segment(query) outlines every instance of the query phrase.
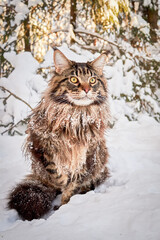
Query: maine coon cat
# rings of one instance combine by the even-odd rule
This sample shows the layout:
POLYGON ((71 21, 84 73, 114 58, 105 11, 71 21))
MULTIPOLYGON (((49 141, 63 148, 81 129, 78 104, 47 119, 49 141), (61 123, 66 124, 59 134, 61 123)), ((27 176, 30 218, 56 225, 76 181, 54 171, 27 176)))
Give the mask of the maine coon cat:
POLYGON ((108 52, 101 54, 98 58, 91 62, 83 63, 77 63, 66 58, 60 50, 55 49, 54 53, 55 73, 42 97, 38 106, 34 109, 30 119, 26 133, 28 134, 25 149, 27 154, 31 157, 32 163, 32 172, 20 183, 13 189, 9 196, 8 208, 15 209, 23 219, 31 220, 35 218, 39 218, 52 209, 52 202, 58 193, 61 192, 62 196, 61 204, 65 204, 70 200, 71 196, 77 193, 83 193, 93 189, 105 180, 108 176, 108 170, 106 165, 108 158, 108 153, 104 136, 105 131, 108 127, 109 115, 109 111, 107 99, 107 82, 103 75, 103 68, 105 64, 108 52))

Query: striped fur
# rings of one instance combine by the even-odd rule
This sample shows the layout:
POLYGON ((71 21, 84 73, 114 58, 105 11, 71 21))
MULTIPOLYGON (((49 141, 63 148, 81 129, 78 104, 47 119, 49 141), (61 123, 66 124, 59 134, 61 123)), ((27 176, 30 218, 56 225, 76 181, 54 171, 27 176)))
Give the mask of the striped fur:
MULTIPOLYGON (((32 161, 32 172, 21 184, 16 187, 9 197, 9 207, 16 209, 23 218, 27 218, 21 209, 23 209, 22 202, 19 209, 16 196, 25 196, 24 188, 29 181, 28 192, 37 191, 34 183, 38 183, 40 194, 43 199, 49 197, 46 200, 47 207, 43 205, 44 212, 39 210, 34 199, 23 198, 36 204, 35 215, 33 207, 31 209, 27 208, 27 211, 32 211, 29 215, 28 219, 40 217, 48 211, 48 205, 55 196, 58 191, 62 192, 62 204, 67 203, 72 195, 79 193, 88 191, 103 182, 108 176, 108 170, 106 165, 108 158, 108 153, 104 136, 105 132, 108 127, 109 115, 107 87, 107 81, 101 73, 100 67, 96 61, 85 63, 77 63, 69 60, 57 49, 59 55, 55 57, 55 63, 56 71, 47 88, 43 95, 42 99, 38 106, 34 109, 27 129, 27 136, 25 148, 26 154, 30 156, 32 161), (75 85, 71 81, 71 77, 76 77, 78 81, 75 85), (93 85, 89 82, 93 76, 97 82, 93 85)), ((97 61, 103 60, 104 56, 97 61)))

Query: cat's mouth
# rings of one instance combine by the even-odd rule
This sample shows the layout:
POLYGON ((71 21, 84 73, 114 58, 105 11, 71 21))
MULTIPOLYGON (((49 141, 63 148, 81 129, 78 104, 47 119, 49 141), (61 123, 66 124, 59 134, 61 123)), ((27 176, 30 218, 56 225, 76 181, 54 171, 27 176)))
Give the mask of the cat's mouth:
POLYGON ((86 106, 91 105, 94 101, 94 100, 89 98, 88 96, 85 96, 81 98, 76 99, 78 98, 73 98, 69 96, 69 101, 74 104, 78 106, 86 106))

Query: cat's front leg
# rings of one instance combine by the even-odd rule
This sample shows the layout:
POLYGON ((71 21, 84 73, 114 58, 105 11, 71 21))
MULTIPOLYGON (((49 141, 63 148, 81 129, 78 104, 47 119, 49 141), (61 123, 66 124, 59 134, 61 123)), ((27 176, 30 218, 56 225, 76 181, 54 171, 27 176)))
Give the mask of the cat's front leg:
POLYGON ((80 188, 76 182, 71 182, 62 192, 61 205, 68 203, 71 197, 79 192, 80 188))

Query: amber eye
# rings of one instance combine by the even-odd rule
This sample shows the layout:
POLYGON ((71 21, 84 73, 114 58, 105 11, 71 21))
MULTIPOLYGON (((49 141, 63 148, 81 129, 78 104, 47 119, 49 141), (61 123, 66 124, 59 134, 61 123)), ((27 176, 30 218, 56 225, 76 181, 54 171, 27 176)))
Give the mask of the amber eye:
POLYGON ((93 78, 89 78, 91 79, 89 80, 91 84, 95 84, 97 80, 95 79, 97 78, 91 77, 93 78))
POLYGON ((72 77, 71 76, 70 81, 75 84, 76 83, 78 83, 78 79, 76 77, 72 77))

